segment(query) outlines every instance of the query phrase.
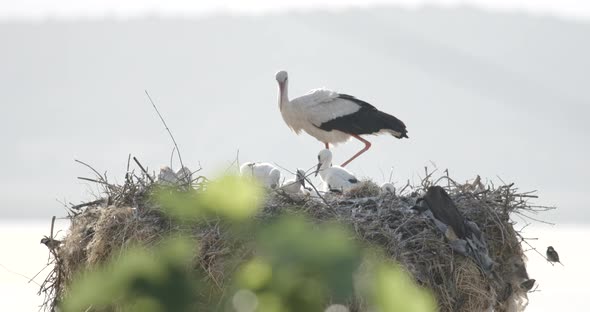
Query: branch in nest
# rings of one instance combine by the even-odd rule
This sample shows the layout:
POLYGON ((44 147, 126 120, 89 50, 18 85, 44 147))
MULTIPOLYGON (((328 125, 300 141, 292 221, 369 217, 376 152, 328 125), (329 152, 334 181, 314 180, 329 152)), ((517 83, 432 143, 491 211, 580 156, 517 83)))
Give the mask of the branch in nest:
POLYGON ((105 201, 105 199, 99 199, 97 200, 80 204, 72 206, 71 209, 78 210, 84 207, 97 205, 99 204, 103 204, 105 201))
POLYGON ((148 178, 151 182, 152 183, 156 182, 154 180, 144 167, 141 164, 136 157, 133 157, 134 162, 139 166, 142 171, 148 178))
POLYGON ((182 159, 180 150, 176 141, 168 126, 163 117, 160 113, 155 103, 152 99, 147 90, 144 90, 148 98, 154 109, 158 115, 169 135, 172 141, 177 152, 181 168, 185 167, 182 159))

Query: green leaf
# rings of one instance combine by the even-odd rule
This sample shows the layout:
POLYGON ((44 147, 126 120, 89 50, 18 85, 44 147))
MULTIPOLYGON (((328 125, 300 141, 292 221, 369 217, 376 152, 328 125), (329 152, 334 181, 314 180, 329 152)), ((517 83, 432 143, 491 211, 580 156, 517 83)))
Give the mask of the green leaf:
POLYGON ((256 183, 238 176, 226 176, 211 182, 207 185, 207 189, 202 193, 198 203, 203 206, 205 210, 228 218, 232 220, 242 220, 255 214, 260 207, 263 196, 262 190, 256 183))
POLYGON ((166 188, 163 188, 156 192, 156 199, 161 205, 164 211, 174 217, 181 220, 191 220, 208 215, 220 216, 235 221, 239 221, 249 217, 256 213, 261 206, 261 202, 263 197, 263 193, 259 185, 250 180, 237 176, 224 176, 216 180, 211 181, 203 191, 190 190, 188 191, 179 191, 166 188))
POLYGON ((187 272, 187 267, 191 260, 194 249, 194 243, 178 238, 162 242, 161 246, 151 253, 144 249, 138 248, 133 248, 127 251, 120 257, 112 260, 102 268, 81 275, 69 286, 70 291, 62 305, 63 311, 83 311, 91 306, 97 308, 106 307, 110 305, 119 305, 132 307, 152 307, 150 311, 183 311, 193 302, 196 285, 195 280, 191 273, 187 272))
POLYGON ((271 265, 259 258, 255 258, 242 266, 237 276, 237 281, 239 286, 245 288, 253 290, 257 290, 262 288, 269 283, 272 277, 272 270, 271 265))
POLYGON ((205 211, 199 205, 199 196, 196 190, 183 191, 167 188, 161 188, 154 193, 155 198, 162 208, 164 212, 177 219, 188 221, 194 220, 204 215, 205 211))
POLYGON ((408 275, 407 273, 400 268, 392 265, 380 264, 377 268, 373 277, 374 287, 374 302, 377 312, 394 312, 398 311, 411 312, 431 312, 436 311, 436 302, 429 291, 419 287, 408 275))

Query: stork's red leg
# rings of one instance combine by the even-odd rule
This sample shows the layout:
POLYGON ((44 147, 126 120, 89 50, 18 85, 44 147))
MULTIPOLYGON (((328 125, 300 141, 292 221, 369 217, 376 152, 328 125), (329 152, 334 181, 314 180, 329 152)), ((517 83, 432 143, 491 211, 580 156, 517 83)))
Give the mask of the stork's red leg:
POLYGON ((362 149, 348 160, 341 165, 341 167, 345 167, 348 164, 353 160, 362 154, 366 151, 371 147, 371 143, 357 135, 353 134, 351 134, 351 136, 359 140, 365 144, 365 147, 362 149))
POLYGON ((329 143, 325 143, 325 148, 328 149, 329 149, 329 143))

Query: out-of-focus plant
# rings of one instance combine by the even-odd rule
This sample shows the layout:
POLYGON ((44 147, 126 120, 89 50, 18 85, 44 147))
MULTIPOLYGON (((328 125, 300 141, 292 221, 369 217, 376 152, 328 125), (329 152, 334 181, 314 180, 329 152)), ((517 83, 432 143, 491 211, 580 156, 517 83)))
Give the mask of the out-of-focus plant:
POLYGON ((401 311, 428 312, 436 310, 436 302, 433 296, 426 290, 417 286, 408 273, 398 266, 384 261, 378 261, 370 260, 372 267, 361 284, 365 286, 363 290, 367 296, 371 305, 375 311, 401 311))
POLYGON ((208 184, 205 190, 179 192, 164 188, 154 194, 165 212, 180 220, 195 222, 213 216, 230 221, 230 229, 242 238, 250 236, 255 255, 239 267, 233 278, 233 285, 226 285, 224 303, 211 307, 199 302, 199 296, 210 291, 210 286, 201 282, 190 264, 197 246, 185 238, 169 238, 152 250, 132 249, 119 255, 103 267, 84 273, 70 286, 70 290, 62 305, 64 311, 85 311, 89 306, 98 312, 104 307, 115 307, 122 311, 199 311, 226 310, 239 312, 320 311, 340 311, 361 296, 367 307, 380 312, 395 311, 420 312, 435 311, 436 306, 430 294, 416 285, 399 267, 371 259, 371 270, 360 279, 356 277, 363 261, 364 250, 343 227, 336 224, 314 223, 301 217, 285 216, 255 226, 243 227, 259 209, 264 194, 256 184, 238 177, 226 176, 208 184))
POLYGON ((197 280, 195 274, 187 269, 193 256, 194 248, 194 243, 184 239, 177 238, 164 241, 156 250, 150 251, 138 248, 133 248, 127 251, 120 257, 114 258, 103 267, 89 272, 85 272, 70 286, 68 295, 62 306, 63 311, 85 311, 90 307, 98 311, 116 306, 119 311, 144 311, 149 312, 172 311, 194 311, 195 305, 194 297, 198 290, 197 280))
POLYGON ((207 184, 205 191, 199 191, 193 190, 181 192, 170 188, 162 188, 155 192, 156 199, 161 205, 165 212, 176 218, 184 220, 192 220, 215 215, 233 221, 241 221, 255 214, 260 207, 263 196, 263 190, 258 184, 251 180, 235 176, 224 176, 207 184))
MULTIPOLYGON (((258 311, 323 311, 330 301, 345 304, 353 295, 353 274, 360 264, 361 258, 361 251, 357 244, 350 240, 346 232, 336 225, 314 226, 300 218, 285 218, 279 220, 260 231, 256 243, 258 256, 242 266, 237 277, 237 291, 233 298, 241 298, 245 291, 255 297, 258 311)), ((250 301, 234 299, 233 304, 237 311, 248 311, 243 305, 250 306, 250 301)))

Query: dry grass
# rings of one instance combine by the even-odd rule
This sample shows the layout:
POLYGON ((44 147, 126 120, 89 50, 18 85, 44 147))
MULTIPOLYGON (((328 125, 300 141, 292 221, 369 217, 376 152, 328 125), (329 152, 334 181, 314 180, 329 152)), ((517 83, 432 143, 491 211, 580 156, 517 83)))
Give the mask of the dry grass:
MULTIPOLYGON (((280 192, 270 193, 263 208, 257 216, 257 222, 263 222, 280 214, 304 214, 318 223, 335 220, 347 225, 359 240, 382 249, 388 258, 396 261, 410 273, 419 284, 431 290, 437 299, 440 311, 485 311, 492 308, 496 311, 522 311, 526 305, 526 291, 520 288, 520 283, 528 278, 525 267, 521 236, 514 228, 510 215, 527 215, 547 208, 528 205, 529 194, 520 194, 513 185, 495 186, 482 186, 478 178, 474 183, 460 184, 445 176, 436 181, 432 181, 432 174, 427 174, 421 185, 414 187, 407 185, 396 194, 382 194, 377 185, 369 181, 362 182, 360 186, 342 195, 324 194, 322 200, 315 198, 292 198, 280 192), (484 274, 473 260, 453 252, 443 236, 429 219, 410 209, 429 185, 444 183, 447 191, 467 218, 477 223, 485 236, 491 257, 495 263, 493 274, 484 274)), ((67 292, 69 283, 76 273, 93 267, 116 255, 131 245, 139 244, 149 246, 156 244, 165 236, 183 234, 195 237, 201 244, 195 252, 195 268, 205 273, 207 281, 215 285, 219 293, 223 293, 229 278, 241 259, 249 257, 253 251, 245 244, 236 244, 235 240, 227 239, 228 232, 223 223, 212 221, 190 226, 176 223, 161 213, 158 206, 149 200, 149 194, 156 185, 142 168, 142 175, 128 173, 123 186, 110 185, 103 176, 95 180, 105 186, 105 197, 89 204, 71 207, 71 227, 61 245, 51 250, 54 267, 40 291, 46 294, 45 309, 50 310, 67 292)), ((205 179, 200 177, 191 185, 198 190, 204 185, 205 179)), ((186 189, 190 185, 179 185, 179 189, 186 189)))

